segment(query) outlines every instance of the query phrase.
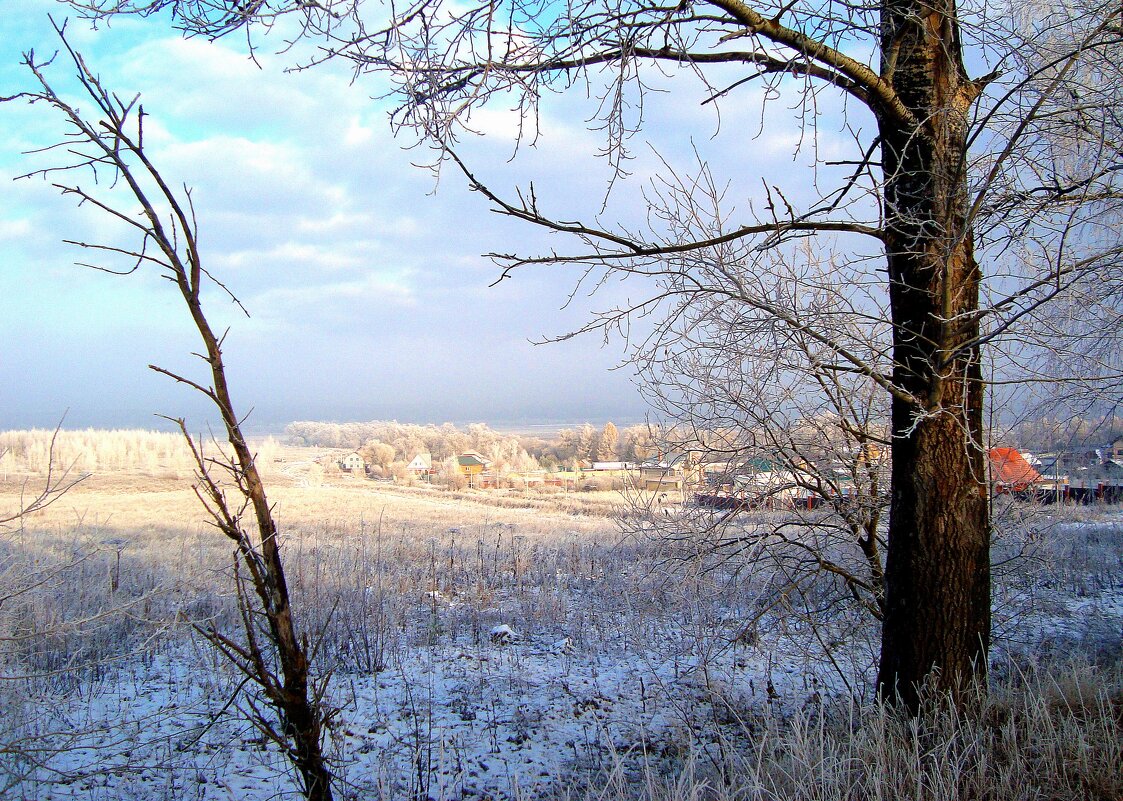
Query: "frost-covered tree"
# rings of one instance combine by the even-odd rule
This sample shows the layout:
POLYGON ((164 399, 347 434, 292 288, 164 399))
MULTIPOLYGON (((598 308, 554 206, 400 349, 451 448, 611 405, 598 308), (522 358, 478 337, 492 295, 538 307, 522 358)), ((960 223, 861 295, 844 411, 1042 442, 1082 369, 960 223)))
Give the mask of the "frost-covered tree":
POLYGON ((596 456, 598 461, 613 461, 618 460, 619 433, 615 424, 610 421, 606 422, 599 435, 596 447, 596 456))
POLYGON ((394 446, 376 440, 372 440, 364 445, 359 452, 368 463, 387 469, 394 460, 396 455, 396 451, 394 446))

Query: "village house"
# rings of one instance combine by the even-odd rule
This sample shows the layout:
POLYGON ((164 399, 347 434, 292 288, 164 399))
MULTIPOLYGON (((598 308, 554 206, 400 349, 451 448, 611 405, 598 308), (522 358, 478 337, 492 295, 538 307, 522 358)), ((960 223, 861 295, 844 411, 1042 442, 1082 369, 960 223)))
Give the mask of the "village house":
POLYGON ((1023 493, 1042 482, 1042 476, 1026 459, 1021 452, 1013 448, 1000 448, 991 448, 988 455, 991 469, 991 479, 995 493, 1023 493))
POLYGON ((648 462, 641 465, 639 471, 639 487, 644 490, 654 492, 682 491, 684 482, 684 475, 681 468, 662 462, 648 462))
POLYGON ((1031 454, 1026 458, 1043 478, 1043 487, 1054 489, 1063 486, 1069 482, 1069 474, 1062 455, 1051 453, 1031 454))
POLYGON ((342 457, 339 461, 339 465, 342 470, 348 472, 365 472, 366 468, 366 463, 362 456, 356 452, 351 452, 342 457))
POLYGON ((426 452, 417 454, 411 462, 407 465, 406 470, 418 480, 427 483, 431 483, 433 471, 432 455, 426 452))
POLYGON ((485 479, 492 463, 480 454, 475 452, 466 452, 456 457, 456 466, 459 472, 468 478, 469 486, 478 487, 486 483, 485 479))
POLYGON ((654 492, 682 492, 688 484, 698 483, 700 478, 695 461, 690 454, 685 453, 658 460, 650 460, 640 465, 637 486, 642 490, 654 492))
POLYGON ((762 457, 756 457, 746 461, 744 472, 736 476, 734 482, 740 494, 757 499, 768 504, 779 502, 784 504, 797 502, 809 497, 806 487, 813 483, 811 476, 807 473, 762 457))

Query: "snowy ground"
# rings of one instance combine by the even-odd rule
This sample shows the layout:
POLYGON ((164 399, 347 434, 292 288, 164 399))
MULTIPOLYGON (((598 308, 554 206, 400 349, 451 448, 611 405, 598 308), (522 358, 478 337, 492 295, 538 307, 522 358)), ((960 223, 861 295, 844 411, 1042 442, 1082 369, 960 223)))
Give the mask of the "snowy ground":
MULTIPOLYGON (((793 656, 777 667, 778 651, 738 645, 712 653, 681 653, 677 641, 583 653, 565 639, 552 642, 521 634, 508 644, 447 642, 437 646, 403 649, 393 663, 375 675, 339 674, 333 678, 331 699, 341 712, 331 731, 331 749, 350 796, 357 798, 430 797, 436 799, 515 797, 539 798, 561 789, 557 778, 598 766, 623 754, 668 757, 700 743, 715 748, 721 725, 734 734, 751 716, 808 702, 822 686, 793 656)), ((243 695, 227 706, 236 685, 221 663, 201 664, 209 655, 189 652, 122 665, 83 698, 72 696, 41 708, 32 727, 41 735, 53 730, 67 734, 41 737, 41 745, 64 751, 51 758, 51 769, 37 772, 42 785, 24 784, 26 797, 104 799, 217 798, 264 799, 293 790, 283 758, 245 723, 243 695), (68 774, 79 777, 57 785, 49 780, 68 774)))
MULTIPOLYGON (((569 544, 551 551, 526 547, 524 565, 549 566, 539 571, 515 567, 508 583, 492 582, 484 593, 470 565, 457 565, 459 579, 430 592, 381 588, 380 610, 393 606, 376 651, 381 670, 360 670, 345 631, 324 661, 334 667, 328 700, 339 710, 328 744, 345 798, 434 799, 542 798, 565 793, 574 783, 617 760, 669 760, 693 747, 716 758, 763 715, 787 715, 826 696, 868 693, 876 651, 871 627, 849 620, 829 621, 817 632, 784 615, 769 617, 747 637, 742 624, 753 608, 752 581, 707 575, 693 589, 661 579, 635 550, 618 559, 601 553, 560 559, 577 535, 567 534, 569 544), (594 565, 594 569, 564 574, 557 565, 594 565)), ((80 670, 61 669, 57 677, 4 683, 0 782, 12 783, 4 797, 34 799, 243 799, 253 801, 296 795, 284 757, 246 721, 253 697, 239 687, 237 676, 182 623, 158 629, 143 646, 123 649, 119 660, 80 670)), ((1114 659, 1123 648, 1123 521, 1110 514, 1093 520, 1053 520, 1035 541, 998 545, 1021 557, 996 568, 996 654, 1080 653, 1114 659)))

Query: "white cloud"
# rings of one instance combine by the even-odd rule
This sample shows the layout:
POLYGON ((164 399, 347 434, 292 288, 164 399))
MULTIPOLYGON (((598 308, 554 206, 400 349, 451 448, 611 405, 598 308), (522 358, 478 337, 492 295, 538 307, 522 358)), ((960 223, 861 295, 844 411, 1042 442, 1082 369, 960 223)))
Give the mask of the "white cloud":
POLYGON ((0 220, 0 241, 21 239, 29 236, 33 233, 31 222, 25 218, 8 220, 0 220))
POLYGON ((384 219, 368 213, 337 211, 326 216, 301 218, 297 223, 297 231, 304 234, 325 235, 352 235, 357 231, 365 234, 378 233, 403 238, 412 238, 421 234, 425 231, 417 218, 405 215, 384 219))
MULTIPOLYGON (((572 279, 563 271, 530 271, 499 289, 487 289, 497 269, 477 254, 489 250, 534 250, 538 232, 490 213, 482 196, 466 191, 462 175, 447 170, 435 198, 433 177, 409 163, 426 159, 424 151, 404 151, 390 134, 382 105, 344 69, 322 68, 295 75, 281 74, 282 58, 264 56, 261 70, 247 58, 234 39, 216 43, 174 38, 157 22, 130 22, 80 37, 89 61, 122 96, 143 92, 146 142, 169 183, 193 186, 206 265, 240 297, 254 316, 248 323, 215 290, 208 294, 216 321, 232 325, 230 356, 235 363, 281 376, 292 401, 313 405, 325 399, 316 376, 338 372, 349 387, 356 372, 368 370, 363 386, 381 394, 389 407, 410 402, 383 391, 385 387, 423 384, 445 369, 443 388, 483 371, 514 392, 505 393, 515 407, 540 388, 571 384, 601 362, 593 339, 585 346, 592 355, 563 359, 524 347, 525 340, 569 324, 551 319, 572 279), (426 358, 446 358, 443 366, 417 359, 417 338, 423 334, 429 344, 426 358), (380 350, 379 365, 360 365, 375 346, 380 350), (464 335, 463 318, 472 316, 471 337, 464 335)), ((49 265, 70 265, 76 254, 56 244, 63 237, 116 237, 113 227, 47 192, 30 193, 21 185, 0 194, 6 208, 0 234, 23 274, 46 276, 35 292, 14 280, 0 307, 28 309, 18 340, 44 352, 73 352, 75 359, 125 365, 102 378, 104 403, 122 405, 113 388, 128 367, 191 351, 194 344, 165 281, 137 276, 121 279, 78 271, 98 292, 62 292, 75 283, 73 267, 49 276, 49 265), (70 332, 66 338, 31 311, 41 303, 60 310, 63 298, 70 332), (72 331, 117 331, 123 318, 135 322, 128 336, 90 336, 79 353, 72 331), (161 353, 148 354, 155 345, 145 331, 162 331, 161 353)), ((541 173, 572 207, 585 208, 600 179, 583 174, 580 164, 598 144, 568 100, 544 114, 542 146, 521 152, 529 161, 508 166, 517 127, 517 113, 497 107, 476 117, 489 138, 467 138, 465 150, 482 171, 507 181, 541 173)), ((0 119, 5 139, 31 148, 59 135, 57 122, 36 111, 0 119)), ((51 364, 61 406, 88 393, 73 368, 62 362, 51 364)), ((269 390, 247 383, 246 396, 269 396, 269 390)), ((148 408, 151 399, 131 398, 130 405, 148 408)), ((10 56, 11 41, 0 41, 0 50, 10 56)))
POLYGON ((494 143, 514 143, 518 141, 529 142, 534 140, 538 131, 538 122, 534 117, 523 115, 517 110, 492 106, 474 110, 466 123, 469 128, 494 143))
POLYGON ((226 184, 226 189, 236 189, 238 184, 256 188, 260 186, 275 191, 294 185, 307 186, 317 182, 305 163, 304 153, 291 144, 266 140, 255 140, 240 136, 216 135, 208 138, 182 141, 167 145, 159 156, 162 162, 179 171, 193 173, 197 180, 226 184))
POLYGON ((410 308, 416 307, 416 295, 408 283, 408 273, 393 275, 372 272, 354 280, 322 283, 300 287, 278 287, 264 291, 250 300, 259 316, 273 320, 281 318, 306 321, 337 319, 341 322, 353 317, 359 308, 364 315, 376 316, 389 307, 410 308))
POLYGON ((363 124, 358 117, 352 116, 349 120, 342 138, 342 145, 347 148, 356 149, 372 145, 378 137, 373 127, 363 124))

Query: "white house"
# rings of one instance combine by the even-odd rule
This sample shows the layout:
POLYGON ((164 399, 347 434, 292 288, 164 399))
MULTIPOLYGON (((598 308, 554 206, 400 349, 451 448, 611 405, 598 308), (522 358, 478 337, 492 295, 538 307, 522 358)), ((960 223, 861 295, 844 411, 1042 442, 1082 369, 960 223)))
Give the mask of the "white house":
POLYGON ((345 471, 354 472, 364 472, 366 467, 365 461, 361 455, 356 452, 351 452, 342 457, 339 462, 340 467, 345 471))

